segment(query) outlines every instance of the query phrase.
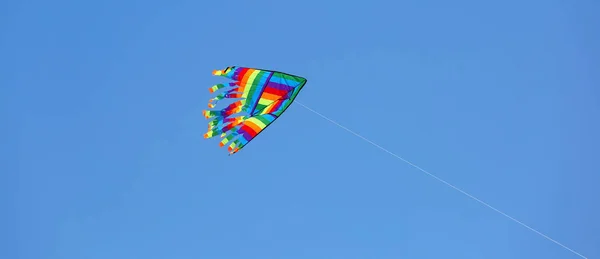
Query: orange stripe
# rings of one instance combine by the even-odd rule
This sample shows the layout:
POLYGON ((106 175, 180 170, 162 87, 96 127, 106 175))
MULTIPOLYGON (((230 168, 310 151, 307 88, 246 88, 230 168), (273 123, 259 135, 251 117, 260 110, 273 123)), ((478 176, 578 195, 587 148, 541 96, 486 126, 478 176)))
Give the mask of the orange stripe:
POLYGON ((274 101, 279 99, 283 96, 267 93, 266 92, 262 94, 261 99, 266 99, 272 101, 274 101))
POLYGON ((251 121, 246 121, 246 125, 247 125, 254 131, 258 134, 262 129, 257 125, 251 121))
POLYGON ((241 128, 240 130, 247 133, 251 136, 251 138, 257 135, 257 132, 251 127, 247 124, 244 124, 241 128))
POLYGON ((280 100, 276 101, 269 105, 267 108, 269 111, 269 113, 274 112, 281 103, 283 103, 283 100, 280 100))
POLYGON ((262 112, 263 114, 267 114, 272 112, 274 107, 275 106, 269 106, 265 108, 262 112))
POLYGON ((249 78, 252 74, 254 71, 254 69, 248 69, 244 74, 242 79, 241 82, 244 85, 246 85, 249 78))

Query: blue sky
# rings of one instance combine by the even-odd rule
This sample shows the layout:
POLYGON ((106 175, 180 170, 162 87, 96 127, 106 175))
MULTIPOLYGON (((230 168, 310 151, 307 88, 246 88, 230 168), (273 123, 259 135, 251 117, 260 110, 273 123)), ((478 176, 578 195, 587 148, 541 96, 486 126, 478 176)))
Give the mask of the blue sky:
POLYGON ((241 152, 231 157, 215 141, 202 139, 207 124, 201 113, 210 97, 207 88, 224 80, 212 76, 210 71, 232 65, 269 68, 307 77, 308 83, 297 100, 590 258, 600 257, 599 159, 600 133, 600 41, 599 2, 591 0, 572 1, 537 0, 481 1, 251 1, 29 1, 3 1, 0 5, 0 91, 2 119, 2 199, 0 257, 14 259, 144 259, 361 258, 580 258, 572 253, 478 203, 296 104, 291 106, 285 114, 241 152))

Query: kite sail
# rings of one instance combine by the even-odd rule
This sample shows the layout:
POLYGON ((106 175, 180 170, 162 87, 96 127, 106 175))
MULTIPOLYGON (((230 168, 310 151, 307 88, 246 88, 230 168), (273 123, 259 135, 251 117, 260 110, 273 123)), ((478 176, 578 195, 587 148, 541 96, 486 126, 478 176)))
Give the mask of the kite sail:
POLYGON ((203 138, 209 138, 219 135, 223 138, 219 145, 222 147, 229 143, 228 150, 230 155, 238 152, 267 127, 283 114, 296 97, 307 81, 305 78, 277 71, 235 66, 231 66, 223 70, 214 70, 212 75, 227 77, 235 82, 214 85, 208 90, 212 93, 222 89, 224 90, 209 101, 208 108, 214 108, 219 101, 225 99, 239 99, 221 110, 206 110, 202 113, 207 119, 211 119, 208 124, 208 131, 203 138), (241 115, 235 117, 232 115, 241 115))

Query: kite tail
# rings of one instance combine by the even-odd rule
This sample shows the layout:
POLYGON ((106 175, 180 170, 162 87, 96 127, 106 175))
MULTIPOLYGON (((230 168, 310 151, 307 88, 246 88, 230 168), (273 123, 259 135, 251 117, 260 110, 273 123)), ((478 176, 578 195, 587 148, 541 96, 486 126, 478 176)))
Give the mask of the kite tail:
POLYGON ((231 155, 236 153, 247 144, 248 140, 247 142, 244 138, 237 138, 239 139, 235 139, 228 147, 228 151, 230 154, 231 155))
POLYGON ((246 118, 245 116, 240 116, 238 117, 230 118, 226 118, 219 122, 221 122, 222 123, 217 123, 209 124, 208 132, 204 134, 204 138, 210 138, 215 136, 221 133, 221 137, 224 137, 224 135, 235 127, 242 123, 246 118))
POLYGON ((245 121, 246 117, 247 116, 238 116, 240 117, 231 118, 227 118, 224 123, 228 123, 221 128, 222 132, 220 133, 224 133, 227 132, 231 130, 235 127, 239 125, 245 121))
POLYGON ((221 121, 227 117, 228 117, 233 114, 241 112, 243 108, 243 104, 245 104, 240 100, 233 103, 232 103, 225 108, 219 111, 220 110, 204 110, 202 114, 206 117, 204 118, 210 119, 214 117, 217 119, 221 120, 221 121))
POLYGON ((240 87, 237 87, 221 93, 215 97, 209 100, 208 107, 210 108, 214 108, 219 101, 226 98, 231 99, 242 98, 243 94, 244 93, 240 92, 240 87))
POLYGON ((227 84, 219 84, 213 85, 213 86, 209 88, 209 92, 212 93, 213 93, 223 88, 230 86, 234 86, 236 84, 234 83, 229 83, 227 84))
POLYGON ((240 134, 238 132, 239 126, 240 125, 238 125, 231 130, 229 135, 223 136, 222 135, 223 139, 219 144, 220 147, 226 146, 225 145, 240 134))
POLYGON ((213 137, 213 136, 224 133, 245 120, 245 116, 230 118, 229 117, 234 114, 241 112, 243 108, 243 101, 240 100, 233 103, 228 106, 222 110, 218 111, 212 110, 207 110, 203 111, 204 115, 207 119, 212 119, 209 123, 208 130, 204 137, 207 138, 213 137))
POLYGON ((226 69, 222 70, 214 70, 212 74, 216 76, 222 76, 230 79, 237 80, 237 78, 239 71, 236 70, 239 70, 235 68, 238 68, 234 66, 232 67, 227 67, 226 69))
POLYGON ((228 145, 228 150, 230 154, 236 153, 244 147, 251 140, 259 134, 263 130, 275 120, 277 116, 273 114, 260 114, 262 115, 253 116, 249 118, 242 120, 239 125, 235 127, 235 132, 232 136, 227 138, 227 141, 223 140, 219 145, 224 146, 228 141, 233 140, 229 146, 228 145), (241 135, 239 138, 233 139, 236 135, 241 135))
POLYGON ((222 113, 224 117, 228 117, 234 114, 241 112, 243 108, 244 102, 241 100, 240 100, 233 103, 232 103, 222 110, 222 113))

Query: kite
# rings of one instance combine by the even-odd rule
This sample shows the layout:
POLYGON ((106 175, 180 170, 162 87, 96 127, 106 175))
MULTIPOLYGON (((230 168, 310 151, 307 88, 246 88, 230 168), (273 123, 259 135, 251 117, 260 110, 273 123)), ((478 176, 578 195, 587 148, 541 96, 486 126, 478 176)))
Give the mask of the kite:
POLYGON ((203 137, 208 139, 218 135, 223 139, 219 144, 221 148, 229 143, 228 150, 230 155, 235 154, 284 113, 296 97, 307 81, 305 78, 277 71, 235 66, 230 66, 223 70, 214 70, 213 75, 225 77, 235 81, 227 84, 217 84, 208 89, 211 94, 223 89, 221 93, 209 100, 208 107, 213 109, 219 101, 225 99, 239 99, 221 110, 203 110, 203 115, 210 120, 208 124, 208 131, 203 137), (244 115, 232 117, 240 114, 244 115))

